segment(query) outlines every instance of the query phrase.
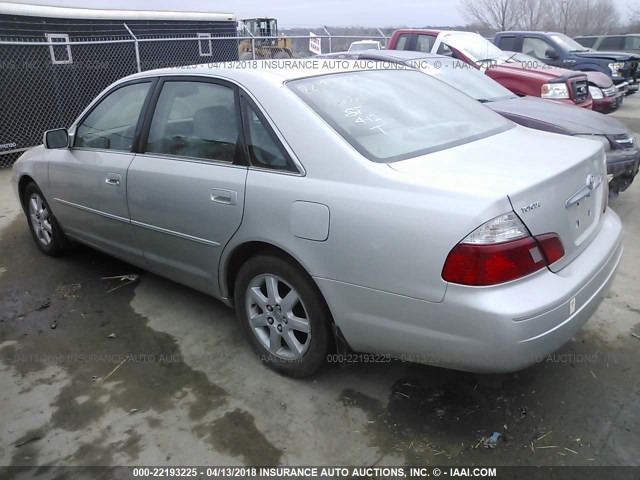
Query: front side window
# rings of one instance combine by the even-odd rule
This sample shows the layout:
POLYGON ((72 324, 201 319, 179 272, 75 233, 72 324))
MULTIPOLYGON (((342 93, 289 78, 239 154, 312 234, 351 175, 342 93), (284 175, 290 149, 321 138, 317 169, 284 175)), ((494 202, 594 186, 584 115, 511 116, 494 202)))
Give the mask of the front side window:
POLYGON ((169 81, 164 84, 154 112, 145 152, 184 157, 227 162, 234 162, 238 141, 238 119, 234 90, 227 86, 211 83, 192 81, 169 81))
POLYGON ((529 55, 538 59, 547 59, 547 51, 554 48, 547 42, 539 38, 529 37, 525 37, 523 40, 523 45, 522 49, 523 53, 529 55))
POLYGON ((75 147, 106 149, 122 151, 130 151, 132 147, 138 120, 151 84, 146 82, 121 87, 110 93, 103 99, 96 106, 82 121, 77 128, 74 143, 75 147))
POLYGON ((290 81, 287 85, 358 151, 371 161, 386 163, 411 158, 490 136, 513 127, 511 123, 466 95, 441 82, 415 70, 397 70, 389 71, 371 70, 325 75, 290 81))
POLYGON ((426 35, 418 35, 416 45, 416 50, 420 52, 430 53, 434 43, 435 43, 435 37, 426 35))

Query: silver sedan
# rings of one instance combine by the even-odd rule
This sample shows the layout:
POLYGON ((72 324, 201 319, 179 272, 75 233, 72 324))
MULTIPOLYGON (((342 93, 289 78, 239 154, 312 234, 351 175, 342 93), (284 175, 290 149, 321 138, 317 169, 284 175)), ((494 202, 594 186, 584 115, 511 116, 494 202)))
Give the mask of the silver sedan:
POLYGON ((595 311, 611 283, 622 254, 622 223, 607 206, 606 168, 601 143, 520 128, 452 88, 417 71, 326 60, 312 70, 292 61, 257 63, 253 69, 222 65, 145 72, 120 80, 99 95, 70 128, 47 131, 43 145, 30 150, 15 163, 13 179, 37 247, 47 255, 59 255, 72 241, 83 243, 148 270, 207 293, 233 307, 261 362, 293 376, 310 375, 333 353, 358 352, 478 372, 511 372, 534 363, 566 343, 595 311))

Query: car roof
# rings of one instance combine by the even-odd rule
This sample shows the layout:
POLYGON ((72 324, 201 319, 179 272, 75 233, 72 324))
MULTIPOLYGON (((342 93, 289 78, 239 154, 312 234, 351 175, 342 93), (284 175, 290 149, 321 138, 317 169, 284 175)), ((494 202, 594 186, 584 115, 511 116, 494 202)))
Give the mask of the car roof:
POLYGON ((338 52, 320 55, 312 58, 329 59, 360 60, 371 60, 383 62, 400 63, 417 60, 434 59, 446 59, 451 60, 451 57, 425 52, 420 52, 405 50, 385 50, 369 49, 369 50, 338 52))
POLYGON ((495 35, 510 34, 517 34, 521 35, 528 34, 538 34, 555 35, 555 34, 559 35, 563 35, 562 33, 553 31, 527 31, 515 30, 511 30, 509 31, 505 31, 499 32, 495 35))
POLYGON ((435 59, 450 58, 445 56, 426 52, 420 52, 404 50, 398 50, 376 51, 364 51, 360 52, 360 58, 365 59, 385 61, 402 61, 402 62, 414 60, 427 59, 435 59))
MULTIPOLYGON (((328 64, 319 62, 312 57, 303 59, 259 60, 224 62, 157 69, 134 74, 122 79, 127 81, 151 77, 174 76, 209 76, 234 80, 252 78, 261 79, 270 78, 276 80, 284 81, 335 73, 364 70, 355 60, 346 59, 338 64, 328 64)), ((371 71, 376 68, 366 68, 371 71)))
POLYGON ((429 34, 437 36, 440 33, 444 31, 450 31, 448 30, 434 29, 424 28, 426 29, 406 28, 402 28, 404 29, 399 29, 394 32, 394 34, 416 33, 419 34, 429 34))

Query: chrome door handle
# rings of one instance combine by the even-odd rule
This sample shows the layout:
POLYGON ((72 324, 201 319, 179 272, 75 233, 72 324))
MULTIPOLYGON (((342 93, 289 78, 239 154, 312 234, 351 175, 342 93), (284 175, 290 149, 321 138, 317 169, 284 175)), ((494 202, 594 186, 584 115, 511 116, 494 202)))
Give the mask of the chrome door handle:
POLYGON ((121 177, 119 174, 108 173, 106 177, 105 182, 106 184, 116 186, 120 185, 121 177))
POLYGON ((219 203, 227 205, 232 205, 232 206, 237 204, 237 192, 229 190, 219 189, 212 189, 211 194, 211 200, 216 203, 219 203))

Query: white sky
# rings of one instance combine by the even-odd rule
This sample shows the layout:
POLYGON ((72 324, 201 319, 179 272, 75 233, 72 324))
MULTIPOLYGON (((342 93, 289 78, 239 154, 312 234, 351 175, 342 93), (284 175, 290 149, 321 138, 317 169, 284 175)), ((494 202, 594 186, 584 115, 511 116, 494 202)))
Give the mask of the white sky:
MULTIPOLYGON (((223 0, 59 0, 8 0, 17 3, 23 3, 64 6, 124 9, 205 11, 235 13, 238 18, 248 18, 261 16, 276 17, 282 26, 374 26, 378 27, 395 26, 453 25, 465 23, 458 9, 459 0, 223 0)), ((640 6, 640 0, 614 0, 618 6, 623 21, 628 18, 627 9, 628 5, 640 6)))

